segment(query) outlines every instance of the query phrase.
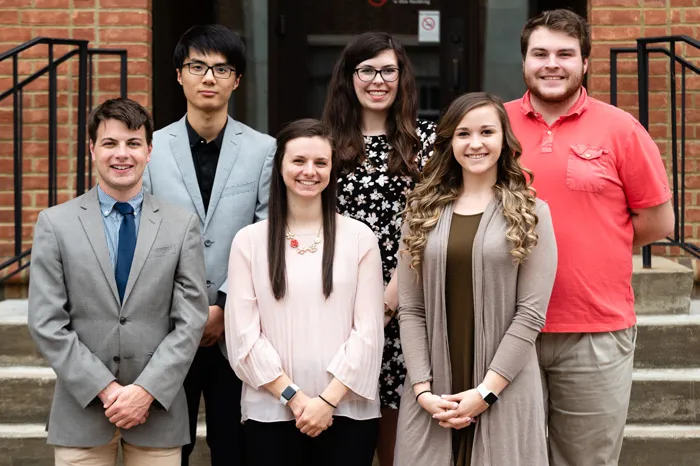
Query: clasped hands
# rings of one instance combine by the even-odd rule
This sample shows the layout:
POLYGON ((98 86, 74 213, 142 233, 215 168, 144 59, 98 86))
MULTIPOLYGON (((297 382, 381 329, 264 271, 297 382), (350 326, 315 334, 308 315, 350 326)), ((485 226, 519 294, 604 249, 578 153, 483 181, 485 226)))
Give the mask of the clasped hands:
POLYGON ((153 396, 140 386, 132 384, 123 386, 113 380, 103 391, 97 394, 105 409, 105 416, 117 427, 124 429, 129 429, 135 426, 145 423, 149 415, 149 410, 154 398, 153 396))
POLYGON ((296 420, 296 427, 303 433, 311 437, 316 437, 321 433, 330 427, 333 423, 333 418, 334 408, 318 397, 311 398, 299 390, 287 405, 292 411, 296 420))
POLYGON ((468 426, 476 421, 477 416, 484 412, 489 406, 475 389, 473 389, 451 395, 444 395, 440 396, 432 393, 426 393, 418 397, 418 404, 434 418, 442 428, 448 428, 461 429, 468 426))

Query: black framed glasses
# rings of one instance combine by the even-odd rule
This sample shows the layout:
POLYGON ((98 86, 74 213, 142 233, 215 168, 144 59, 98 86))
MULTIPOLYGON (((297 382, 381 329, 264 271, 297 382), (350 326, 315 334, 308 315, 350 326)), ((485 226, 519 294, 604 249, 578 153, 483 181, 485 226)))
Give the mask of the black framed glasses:
POLYGON ((398 80, 400 72, 399 68, 392 67, 379 70, 370 67, 356 68, 355 72, 360 80, 364 82, 372 82, 379 73, 385 82, 393 82, 398 80))
POLYGON ((187 63, 183 64, 183 68, 188 67, 190 74, 198 76, 205 76, 209 70, 212 70, 213 75, 215 78, 226 79, 230 78, 235 69, 225 65, 219 65, 209 66, 205 64, 201 63, 187 63))

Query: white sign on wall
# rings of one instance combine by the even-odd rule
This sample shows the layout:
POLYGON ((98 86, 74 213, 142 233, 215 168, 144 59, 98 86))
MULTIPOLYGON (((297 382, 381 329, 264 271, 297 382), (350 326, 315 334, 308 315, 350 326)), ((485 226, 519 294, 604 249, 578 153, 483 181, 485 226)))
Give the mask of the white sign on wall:
POLYGON ((418 42, 433 42, 435 43, 440 41, 440 12, 435 10, 420 10, 418 18, 418 42))

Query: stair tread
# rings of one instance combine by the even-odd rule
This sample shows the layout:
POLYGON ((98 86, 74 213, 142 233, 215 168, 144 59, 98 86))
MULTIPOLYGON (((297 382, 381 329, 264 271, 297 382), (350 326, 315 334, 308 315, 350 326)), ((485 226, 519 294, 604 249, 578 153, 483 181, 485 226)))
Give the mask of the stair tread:
MULTIPOLYGON (((36 423, 30 424, 24 424, 18 423, 16 424, 0 424, 0 438, 45 438, 47 435, 45 428, 45 424, 40 424, 36 423)), ((203 423, 198 423, 197 428, 197 437, 206 437, 206 425, 203 423)))
POLYGON ((663 326, 686 325, 700 325, 700 314, 676 314, 674 315, 643 315, 637 316, 637 326, 663 326))
POLYGON ((633 381, 666 381, 670 382, 677 381, 700 381, 700 367, 698 368, 679 368, 669 369, 661 368, 645 369, 635 368, 633 371, 633 381))
MULTIPOLYGON (((625 427, 625 437, 632 438, 687 438, 700 439, 700 424, 690 424, 686 425, 674 424, 627 424, 625 427)), ((45 424, 0 424, 0 438, 39 438, 46 437, 45 424)), ((203 437, 206 435, 206 425, 203 423, 198 423, 197 428, 197 437, 203 437)))
POLYGON ((626 438, 685 438, 700 439, 700 424, 638 424, 630 423, 625 426, 624 434, 626 438))
MULTIPOLYGON (((633 381, 700 381, 700 366, 693 368, 676 368, 672 369, 656 368, 635 368, 633 371, 633 381)), ((0 379, 46 379, 51 380, 56 378, 55 372, 50 367, 34 366, 0 366, 0 379)))

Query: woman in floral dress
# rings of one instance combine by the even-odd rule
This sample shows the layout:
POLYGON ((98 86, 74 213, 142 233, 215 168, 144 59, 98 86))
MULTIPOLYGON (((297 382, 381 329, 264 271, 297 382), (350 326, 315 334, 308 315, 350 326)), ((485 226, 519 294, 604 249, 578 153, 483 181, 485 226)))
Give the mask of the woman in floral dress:
POLYGON ((346 46, 335 66, 328 90, 323 119, 330 127, 335 140, 340 164, 338 183, 338 210, 342 214, 364 222, 372 229, 378 238, 382 257, 385 307, 385 340, 379 390, 382 410, 377 449, 381 466, 392 466, 399 404, 406 372, 395 314, 399 302, 395 275, 396 257, 401 234, 402 212, 405 207, 406 196, 413 187, 430 155, 435 137, 435 123, 417 119, 417 93, 412 66, 401 44, 389 34, 373 32, 359 35, 346 46))

